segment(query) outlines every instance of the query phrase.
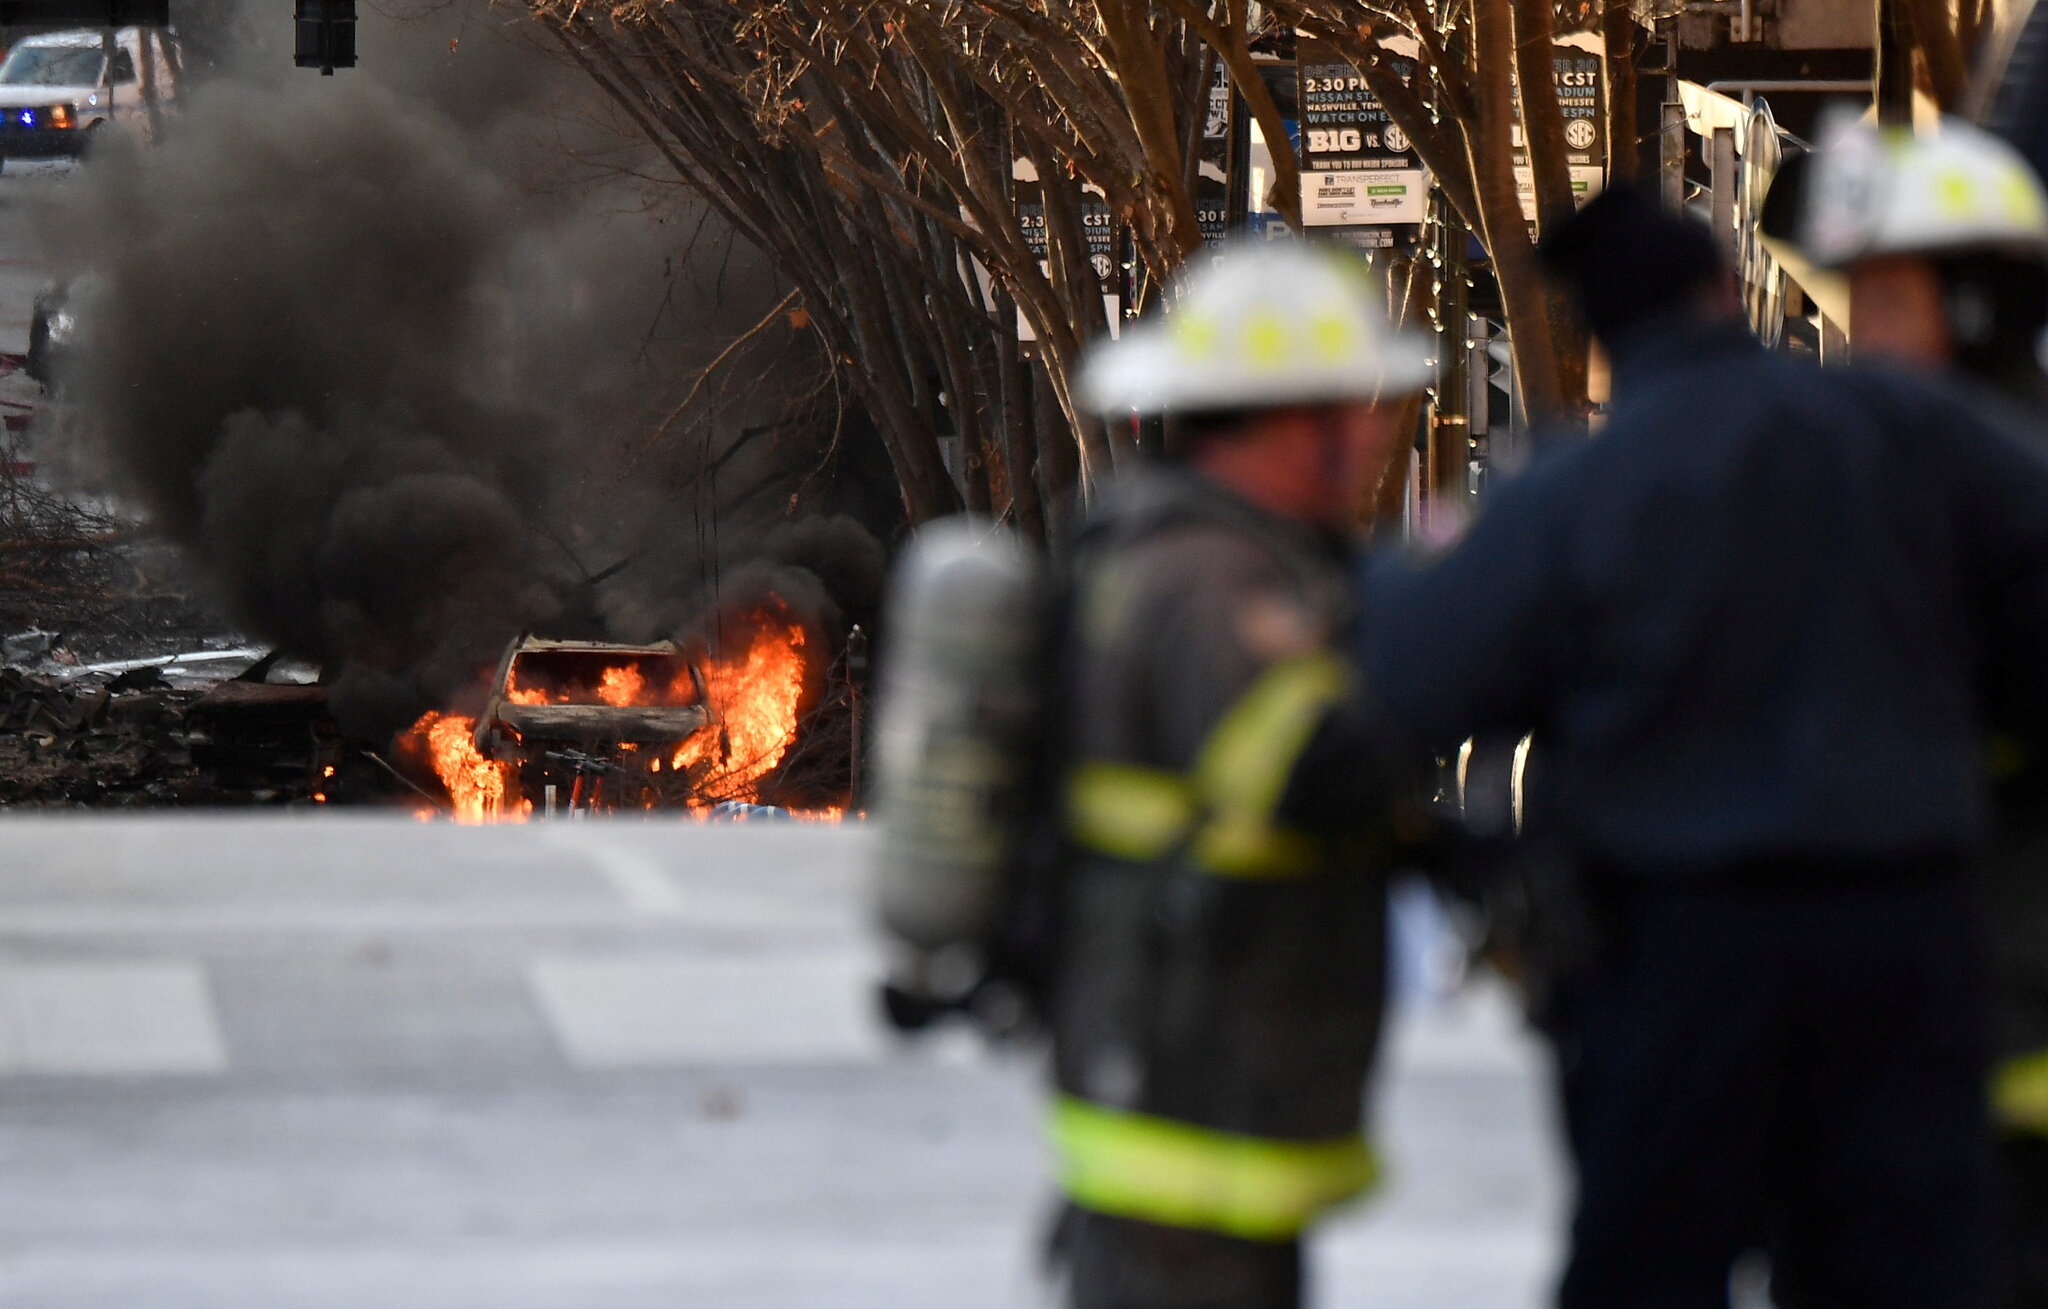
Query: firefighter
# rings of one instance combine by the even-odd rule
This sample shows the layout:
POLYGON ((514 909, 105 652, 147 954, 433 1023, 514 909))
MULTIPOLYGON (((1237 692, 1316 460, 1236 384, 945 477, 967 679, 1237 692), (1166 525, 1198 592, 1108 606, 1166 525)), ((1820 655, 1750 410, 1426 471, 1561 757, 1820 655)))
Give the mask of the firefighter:
POLYGON ((1189 277, 1171 313, 1095 350, 1079 382, 1082 400, 1113 423, 1156 414, 1169 420, 1166 456, 1118 473, 1098 499, 1074 544, 1054 667, 1060 738, 1051 753, 1064 835, 1057 952, 1047 999, 1056 1091, 1049 1124, 1066 1205, 1054 1245, 1073 1309, 1276 1309, 1302 1301, 1301 1234, 1323 1211, 1370 1188, 1377 1168, 1361 1126, 1384 989, 1384 885, 1373 848, 1387 782, 1340 647, 1348 620, 1344 541, 1371 489, 1402 443, 1381 401, 1418 388, 1427 370, 1420 342, 1394 333, 1361 265, 1339 251, 1284 241, 1234 250, 1189 277))
MULTIPOLYGON (((1802 184, 1803 245, 1818 264, 1847 274, 1851 346, 1859 360, 1882 360, 1948 377, 1988 408, 2009 407, 2048 449, 2048 379, 2039 356, 2048 316, 2048 201, 2030 167, 2012 146, 1969 124, 1946 119, 1935 133, 1884 132, 1868 124, 1844 124, 1826 137, 1802 184)), ((1991 940, 1998 1063, 1993 1076, 1993 1107, 2015 1215, 2015 1303, 2035 1309, 2048 1305, 2048 760, 2028 754, 2010 734, 1993 746, 1999 828, 1981 871, 1991 940)), ((2017 728, 2043 715, 2042 676, 2038 666, 2007 669, 1999 700, 2017 728)))
POLYGON ((1943 119, 1937 131, 1922 133, 1839 120, 1800 181, 1800 245, 1819 267, 1846 274, 1851 344, 1858 358, 1958 374, 1998 389, 2015 405, 2048 413, 2048 381, 2040 359, 2041 331, 2048 322, 2048 210, 2039 181, 2018 151, 1989 133, 1957 119, 1943 119))
POLYGON ((1546 237, 1544 251, 1613 361, 1613 403, 1599 435, 1555 450, 1500 489, 1457 549, 1426 565, 1377 560, 1365 583, 1364 674, 1387 711, 1420 745, 1445 750, 1478 731, 1537 732, 1547 752, 1553 815, 1604 925, 1568 1015, 1578 1187, 1569 1258, 1558 1297, 1565 1309, 1725 1307, 1736 1260, 1765 1248, 1784 1303, 1925 1309, 1992 1304, 1992 1180, 1979 933, 1967 870, 1987 823, 1983 653, 1998 648, 2048 659, 2048 459, 1952 396, 1900 374, 1826 369, 1763 350, 1748 333, 1713 238, 1637 190, 1613 188, 1546 237))

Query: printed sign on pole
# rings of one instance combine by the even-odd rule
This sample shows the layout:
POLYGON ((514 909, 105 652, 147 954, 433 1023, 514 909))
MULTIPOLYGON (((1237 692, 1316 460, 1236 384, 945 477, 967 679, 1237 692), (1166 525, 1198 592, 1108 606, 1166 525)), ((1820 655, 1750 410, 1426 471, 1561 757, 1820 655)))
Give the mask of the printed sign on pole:
MULTIPOLYGON (((1604 75, 1597 37, 1576 32, 1557 39, 1553 60, 1554 83, 1563 118, 1568 167, 1575 203, 1582 205, 1602 189, 1607 155, 1604 75)), ((1537 215, 1533 179, 1517 100, 1513 133, 1514 177, 1525 218, 1533 224, 1537 215)))
MULTIPOLYGON (((1405 132, 1392 120, 1355 68, 1329 45, 1305 36, 1297 39, 1300 97, 1303 224, 1365 248, 1386 248, 1415 241, 1426 217, 1430 179, 1405 132)), ((1400 57, 1389 61, 1403 80, 1413 76, 1414 60, 1400 57)))
MULTIPOLYGON (((1099 193, 1088 189, 1082 194, 1077 205, 1089 263, 1098 281, 1111 336, 1117 335, 1123 302, 1122 272, 1116 257, 1117 229, 1110 206, 1099 193)), ((1013 194, 1018 226, 1031 251, 1045 268, 1049 250, 1046 203, 1036 170, 1028 159, 1019 158, 1013 162, 1013 194)), ((1020 314, 1020 337, 1027 340, 1036 339, 1020 314)))
POLYGON ((1228 71, 1222 60, 1217 58, 1210 87, 1193 197, 1197 220, 1204 243, 1213 247, 1225 241, 1230 231, 1230 168, 1232 153, 1233 103, 1235 98, 1228 71))

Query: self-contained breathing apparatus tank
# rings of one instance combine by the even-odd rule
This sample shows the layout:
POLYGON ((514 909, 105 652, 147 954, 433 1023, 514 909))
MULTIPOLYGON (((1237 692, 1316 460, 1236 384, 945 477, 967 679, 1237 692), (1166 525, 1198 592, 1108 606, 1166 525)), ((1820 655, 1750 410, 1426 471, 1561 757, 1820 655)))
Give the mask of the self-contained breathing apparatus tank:
POLYGON ((894 570, 888 610, 887 651, 877 708, 876 808, 881 834, 873 885, 877 916, 891 943, 890 975, 882 993, 889 1017, 901 1029, 921 1028, 946 1012, 972 1012, 986 999, 987 956, 1019 836, 1043 705, 1041 669, 1047 578, 1038 556, 1018 535, 985 519, 961 515, 922 527, 894 570))

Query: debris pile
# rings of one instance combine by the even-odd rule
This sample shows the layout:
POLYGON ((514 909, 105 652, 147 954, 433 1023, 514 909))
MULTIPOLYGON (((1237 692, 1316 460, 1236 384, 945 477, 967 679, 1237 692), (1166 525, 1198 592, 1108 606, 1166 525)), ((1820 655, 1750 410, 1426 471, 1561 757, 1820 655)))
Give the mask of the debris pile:
POLYGON ((90 688, 8 667, 0 669, 0 805, 110 806, 188 804, 211 801, 180 736, 185 708, 199 693, 172 691, 159 679, 124 674, 103 685, 90 688))
POLYGON ((232 679, 198 683, 176 657, 114 670, 0 667, 0 808, 290 804, 387 801, 394 791, 394 781, 376 760, 342 742, 328 708, 326 687, 295 679, 299 672, 263 655, 232 679))
POLYGON ((65 408, 41 403, 15 356, 0 353, 0 634, 0 663, 47 673, 97 660, 144 662, 221 636, 228 622, 203 594, 193 567, 165 540, 146 529, 131 510, 103 493, 82 488, 74 464, 85 441, 65 408))

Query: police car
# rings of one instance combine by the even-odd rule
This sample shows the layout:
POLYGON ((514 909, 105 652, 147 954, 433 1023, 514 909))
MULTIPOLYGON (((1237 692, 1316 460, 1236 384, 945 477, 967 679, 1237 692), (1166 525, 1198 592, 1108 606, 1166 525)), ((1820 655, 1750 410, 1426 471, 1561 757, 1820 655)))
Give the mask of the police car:
POLYGON ((17 42, 0 62, 0 157, 82 157, 99 131, 111 123, 149 127, 148 97, 156 98, 160 110, 174 102, 182 73, 176 40, 166 32, 126 27, 113 33, 111 41, 100 30, 73 30, 32 35, 17 42))

